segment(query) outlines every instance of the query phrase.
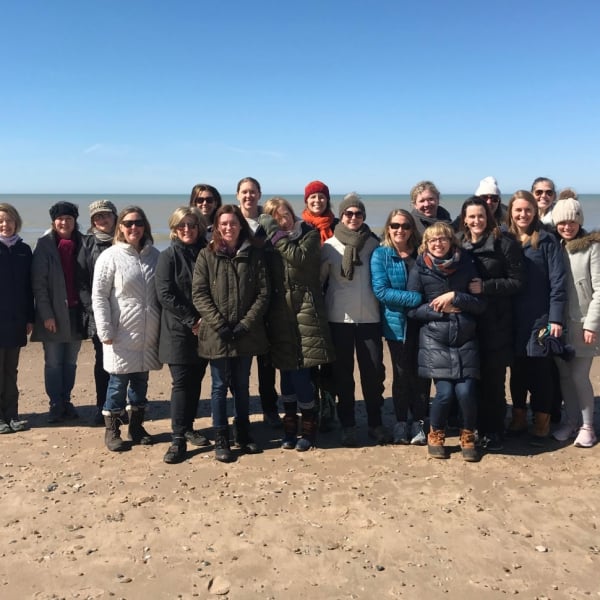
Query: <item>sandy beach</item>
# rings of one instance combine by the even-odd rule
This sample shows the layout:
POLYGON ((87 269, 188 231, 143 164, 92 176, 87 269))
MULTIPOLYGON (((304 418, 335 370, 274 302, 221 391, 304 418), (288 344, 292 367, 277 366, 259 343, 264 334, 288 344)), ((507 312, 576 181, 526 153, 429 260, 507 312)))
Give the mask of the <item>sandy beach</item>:
MULTIPOLYGON (((73 400, 80 413, 80 420, 59 426, 46 424, 47 402, 43 384, 43 356, 40 344, 31 344, 22 351, 19 378, 21 416, 29 420, 29 431, 0 436, 1 467, 0 472, 0 592, 2 599, 121 598, 129 600, 226 597, 231 599, 496 598, 559 599, 600 598, 600 507, 599 446, 588 450, 552 441, 544 451, 530 447, 523 441, 509 441, 501 453, 485 455, 479 464, 465 463, 460 456, 457 436, 447 441, 455 451, 447 462, 428 459, 426 447, 375 446, 367 440, 363 406, 359 403, 362 448, 339 448, 337 431, 320 436, 318 449, 303 453, 279 449, 279 432, 261 424, 255 377, 251 386, 255 438, 266 448, 262 455, 244 455, 228 466, 214 460, 212 448, 193 448, 187 462, 169 466, 161 460, 170 440, 168 368, 150 375, 148 428, 156 444, 115 455, 103 446, 103 429, 90 425, 94 411, 93 356, 91 342, 83 342, 73 400)), ((198 429, 209 429, 209 378, 204 381, 198 429)), ((385 422, 393 424, 389 377, 386 388, 385 422)), ((594 362, 593 381, 596 394, 600 396, 600 363, 594 362)))

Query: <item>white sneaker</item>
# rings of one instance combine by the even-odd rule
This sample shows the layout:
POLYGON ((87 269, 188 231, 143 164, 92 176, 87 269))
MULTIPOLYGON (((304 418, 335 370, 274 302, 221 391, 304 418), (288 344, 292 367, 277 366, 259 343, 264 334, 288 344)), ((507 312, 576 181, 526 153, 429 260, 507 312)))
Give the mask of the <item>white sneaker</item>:
POLYGON ((427 444, 427 437, 424 431, 424 425, 423 421, 413 421, 411 428, 411 437, 410 444, 413 445, 423 446, 427 444))
POLYGON ((593 446, 597 441, 597 439, 593 427, 588 425, 585 425, 580 428, 577 436, 574 442, 574 446, 579 447, 588 448, 593 446))
POLYGON ((404 445, 409 444, 408 433, 408 426, 406 422, 397 422, 393 428, 393 444, 400 444, 404 445))
POLYGON ((576 436, 578 429, 574 426, 571 423, 567 422, 554 431, 551 435, 557 440, 563 442, 573 438, 576 436))

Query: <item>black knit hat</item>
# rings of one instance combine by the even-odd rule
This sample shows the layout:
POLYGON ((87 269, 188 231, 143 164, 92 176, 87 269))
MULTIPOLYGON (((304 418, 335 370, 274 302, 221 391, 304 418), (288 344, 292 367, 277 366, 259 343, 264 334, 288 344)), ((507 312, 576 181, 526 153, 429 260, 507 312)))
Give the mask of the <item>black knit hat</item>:
POLYGON ((79 214, 77 205, 66 201, 56 202, 49 210, 49 212, 52 222, 60 216, 72 216, 76 221, 79 215, 79 214))

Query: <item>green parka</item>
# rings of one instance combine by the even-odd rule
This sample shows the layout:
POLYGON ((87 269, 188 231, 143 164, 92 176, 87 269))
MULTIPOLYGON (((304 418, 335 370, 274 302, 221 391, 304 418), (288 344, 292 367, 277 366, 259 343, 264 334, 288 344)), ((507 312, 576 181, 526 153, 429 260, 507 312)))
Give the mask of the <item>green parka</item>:
POLYGON ((198 335, 198 354, 204 358, 211 359, 265 354, 268 350, 268 343, 265 330, 264 319, 269 299, 269 288, 263 251, 250 245, 246 240, 232 258, 220 250, 213 251, 212 244, 200 251, 195 265, 192 284, 192 300, 201 317, 198 335), (225 326, 235 327, 240 322, 247 331, 226 343, 217 332, 225 326))
POLYGON ((283 370, 293 370, 301 368, 308 368, 331 362, 335 359, 320 281, 320 254, 321 248, 319 232, 303 221, 298 221, 290 234, 277 240, 274 245, 275 252, 268 253, 271 288, 271 297, 267 319, 267 333, 271 347, 271 359, 274 366, 283 370))

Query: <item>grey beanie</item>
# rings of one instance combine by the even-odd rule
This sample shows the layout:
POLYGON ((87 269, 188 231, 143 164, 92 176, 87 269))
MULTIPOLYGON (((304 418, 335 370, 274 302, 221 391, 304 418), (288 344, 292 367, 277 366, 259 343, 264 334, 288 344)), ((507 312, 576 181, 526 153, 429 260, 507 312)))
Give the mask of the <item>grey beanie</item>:
POLYGON ((359 209, 363 212, 363 216, 366 221, 366 209, 364 204, 360 196, 355 192, 351 192, 345 196, 339 206, 339 217, 341 218, 344 212, 348 209, 354 207, 359 209))

